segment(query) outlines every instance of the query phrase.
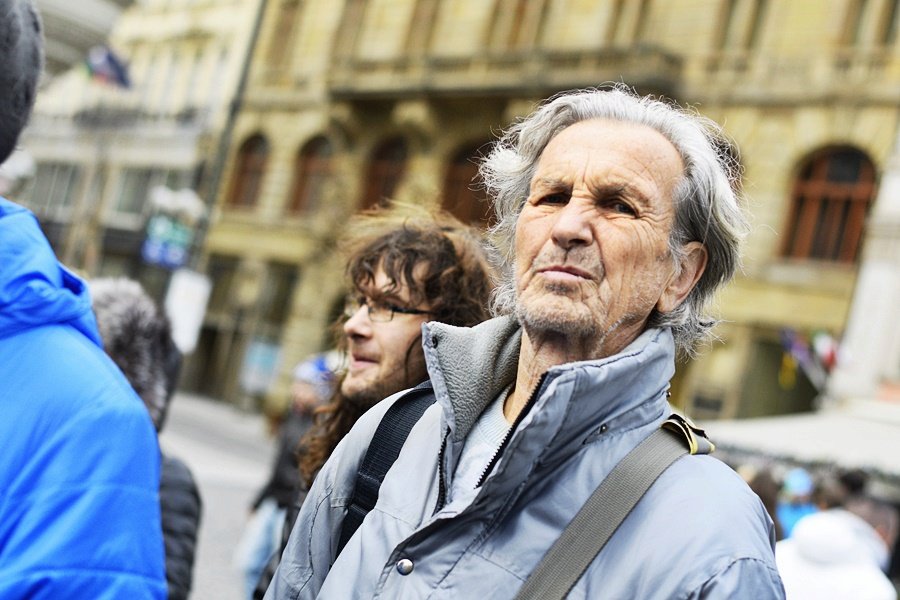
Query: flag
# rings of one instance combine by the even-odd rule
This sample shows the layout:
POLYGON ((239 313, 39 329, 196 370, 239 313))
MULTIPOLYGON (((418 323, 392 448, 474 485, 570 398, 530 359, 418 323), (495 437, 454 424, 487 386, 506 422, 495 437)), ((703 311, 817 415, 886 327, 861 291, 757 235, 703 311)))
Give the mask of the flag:
POLYGON ((85 62, 89 75, 93 78, 117 87, 130 88, 131 85, 127 70, 127 65, 108 46, 94 46, 89 51, 85 62))

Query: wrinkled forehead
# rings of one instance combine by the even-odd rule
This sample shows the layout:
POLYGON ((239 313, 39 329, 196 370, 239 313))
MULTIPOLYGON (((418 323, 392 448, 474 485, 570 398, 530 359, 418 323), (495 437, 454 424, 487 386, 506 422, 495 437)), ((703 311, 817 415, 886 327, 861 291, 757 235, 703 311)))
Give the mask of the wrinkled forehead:
POLYGON ((631 191, 633 196, 648 198, 659 196, 671 201, 675 186, 683 180, 685 173, 682 155, 668 138, 649 125, 606 119, 590 119, 575 123, 563 129, 553 136, 540 154, 530 182, 530 191, 540 188, 568 188, 579 183, 606 189, 611 186, 631 191))
POLYGON ((634 150, 639 151, 652 150, 676 162, 683 168, 685 164, 686 158, 679 145, 664 132, 649 124, 603 117, 580 120, 561 128, 552 135, 538 155, 538 163, 550 148, 559 150, 560 146, 567 147, 573 146, 595 150, 612 148, 622 151, 634 150))

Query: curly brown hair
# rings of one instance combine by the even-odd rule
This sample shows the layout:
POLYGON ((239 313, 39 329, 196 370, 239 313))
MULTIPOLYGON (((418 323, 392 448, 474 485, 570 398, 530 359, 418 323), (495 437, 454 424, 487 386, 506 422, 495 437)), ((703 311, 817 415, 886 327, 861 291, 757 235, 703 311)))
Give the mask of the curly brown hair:
MULTIPOLYGON (((346 272, 350 283, 356 290, 363 292, 372 284, 379 269, 383 270, 389 282, 388 293, 404 285, 409 291, 411 305, 428 304, 432 320, 459 326, 472 326, 488 318, 488 302, 495 283, 494 273, 480 232, 445 213, 408 215, 379 211, 358 216, 348 227, 351 234, 341 245, 344 255, 348 257, 346 272)), ((330 402, 316 411, 316 422, 304 439, 305 451, 300 461, 300 470, 307 487, 338 444, 365 411, 382 398, 348 398, 341 393, 342 377, 330 402)), ((406 351, 407 357, 421 347, 418 337, 406 351)), ((346 344, 344 336, 338 336, 339 344, 346 344)))

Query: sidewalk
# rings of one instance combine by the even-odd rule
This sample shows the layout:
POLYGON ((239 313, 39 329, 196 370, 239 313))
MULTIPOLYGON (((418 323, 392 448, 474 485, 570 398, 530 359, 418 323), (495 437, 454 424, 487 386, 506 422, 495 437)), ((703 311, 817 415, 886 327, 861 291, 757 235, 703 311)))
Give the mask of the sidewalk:
POLYGON ((273 454, 273 441, 267 436, 264 419, 260 415, 241 411, 231 405, 207 398, 179 393, 174 399, 160 441, 163 451, 184 461, 191 468, 200 491, 203 506, 195 564, 192 600, 244 600, 242 577, 232 565, 232 553, 240 538, 253 496, 261 487, 268 476, 273 454))
POLYGON ((259 471, 261 464, 268 466, 272 458, 273 444, 267 433, 264 418, 259 414, 241 411, 232 405, 205 397, 178 393, 172 403, 166 424, 160 437, 161 445, 165 451, 181 457, 194 469, 195 477, 215 479, 241 484, 264 481, 265 474, 261 475, 259 471), (223 452, 229 456, 228 469, 222 469, 223 452))

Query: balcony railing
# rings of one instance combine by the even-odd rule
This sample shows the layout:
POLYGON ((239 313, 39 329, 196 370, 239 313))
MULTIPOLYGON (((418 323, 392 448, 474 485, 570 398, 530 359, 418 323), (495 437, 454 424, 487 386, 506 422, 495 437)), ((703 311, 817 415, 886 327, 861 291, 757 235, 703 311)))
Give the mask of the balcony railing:
POLYGON ((689 75, 693 89, 702 95, 713 94, 742 99, 756 98, 762 101, 781 102, 799 101, 808 102, 813 98, 850 99, 864 97, 870 101, 900 102, 900 50, 880 47, 866 48, 846 48, 826 53, 787 56, 750 52, 724 52, 706 57, 700 70, 689 75), (864 88, 864 95, 858 92, 864 88))
POLYGON ((678 56, 653 46, 613 48, 590 51, 542 51, 458 57, 426 57, 417 59, 405 57, 387 60, 349 59, 332 67, 329 86, 332 96, 338 99, 387 98, 422 95, 485 96, 516 94, 542 94, 562 89, 595 85, 610 81, 623 81, 638 88, 659 93, 673 94, 679 87, 682 61, 678 56))
POLYGON ((134 107, 110 105, 103 103, 83 108, 74 114, 73 121, 79 127, 90 129, 113 129, 146 127, 157 129, 161 127, 177 129, 203 129, 208 125, 209 117, 209 111, 203 108, 187 107, 175 112, 153 112, 134 107))

